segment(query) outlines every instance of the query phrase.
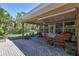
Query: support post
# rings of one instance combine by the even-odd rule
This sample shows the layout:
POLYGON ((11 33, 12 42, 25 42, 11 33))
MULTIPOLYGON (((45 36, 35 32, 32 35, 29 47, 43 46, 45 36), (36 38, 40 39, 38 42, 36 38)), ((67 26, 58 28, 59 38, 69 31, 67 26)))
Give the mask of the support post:
POLYGON ((79 9, 77 7, 76 10, 77 8, 76 13, 76 23, 77 33, 76 31, 77 37, 77 52, 78 50, 77 54, 79 55, 79 9))
POLYGON ((53 33, 55 34, 56 33, 55 29, 56 31, 56 25, 54 23, 53 27, 54 25, 53 33))
POLYGON ((63 21, 63 34, 64 32, 64 28, 65 30, 64 26, 65 26, 63 21))
POLYGON ((50 32, 50 23, 48 26, 49 34, 50 32))
POLYGON ((22 39, 24 39, 24 23, 22 23, 22 39))
POLYGON ((44 24, 43 26, 43 34, 44 32, 44 24))
POLYGON ((31 31, 32 24, 29 24, 30 29, 29 30, 31 31))

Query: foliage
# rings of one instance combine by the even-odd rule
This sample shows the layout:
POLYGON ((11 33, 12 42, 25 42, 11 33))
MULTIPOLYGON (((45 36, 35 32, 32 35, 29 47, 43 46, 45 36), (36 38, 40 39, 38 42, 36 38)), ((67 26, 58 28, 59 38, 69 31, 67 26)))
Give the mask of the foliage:
POLYGON ((3 35, 4 33, 4 31, 1 27, 0 29, 0 35, 3 35))
POLYGON ((25 15, 26 13, 22 11, 21 12, 17 12, 17 14, 15 22, 14 29, 16 34, 20 34, 22 29, 22 25, 19 21, 19 19, 20 17, 25 15))
MULTIPOLYGON (((20 12, 18 12, 16 18, 14 18, 4 9, 0 7, 0 35, 6 34, 10 34, 14 33, 17 34, 21 34, 22 26, 23 25, 19 22, 19 18, 25 15, 27 13, 22 11, 20 12)), ((24 31, 25 33, 31 30, 32 28, 32 30, 36 30, 37 31, 38 30, 38 26, 37 25, 29 24, 25 24, 24 27, 24 31)), ((35 32, 31 32, 33 33, 30 33, 30 35, 31 36, 27 35, 28 37, 33 36, 35 35, 35 32)))
POLYGON ((8 33, 8 32, 13 25, 12 18, 12 17, 5 9, 1 8, 0 9, 0 28, 2 28, 0 31, 2 32, 3 29, 4 33, 4 34, 8 33))
POLYGON ((18 19, 26 14, 27 13, 22 11, 21 12, 17 12, 17 13, 16 19, 20 20, 18 19))
POLYGON ((31 39, 31 37, 30 33, 26 33, 25 38, 26 39, 31 39))

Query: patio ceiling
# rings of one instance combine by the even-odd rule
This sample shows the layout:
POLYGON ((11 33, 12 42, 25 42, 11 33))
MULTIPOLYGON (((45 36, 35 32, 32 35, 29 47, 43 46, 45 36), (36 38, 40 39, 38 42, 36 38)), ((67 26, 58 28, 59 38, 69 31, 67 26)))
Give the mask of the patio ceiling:
POLYGON ((69 21, 70 19, 70 21, 75 19, 75 14, 76 14, 74 10, 73 12, 71 12, 64 14, 59 15, 51 17, 47 17, 49 18, 43 20, 43 22, 48 23, 52 23, 64 21, 69 21))
POLYGON ((49 11, 59 7, 66 4, 67 3, 41 3, 41 5, 40 3, 38 7, 37 5, 37 7, 33 9, 25 15, 20 18, 20 21, 23 22, 28 22, 29 20, 33 20, 30 18, 33 18, 43 14, 49 11))
MULTIPOLYGON (((58 21, 62 20, 61 21, 68 19, 68 21, 71 17, 72 19, 75 18, 75 12, 71 12, 62 14, 60 15, 49 17, 47 16, 49 16, 53 15, 64 12, 65 11, 73 9, 79 8, 79 4, 75 3, 77 4, 73 3, 75 4, 71 3, 68 3, 70 4, 61 5, 61 6, 56 8, 52 10, 50 10, 46 12, 39 15, 35 16, 28 18, 30 17, 21 17, 23 18, 19 21, 22 23, 26 23, 39 24, 43 24, 43 22, 49 23, 58 21), (45 19, 38 20, 41 18, 43 18, 45 19), (45 18, 43 17, 48 17, 49 18, 45 18), (52 19, 52 20, 51 21, 51 19, 52 19), (49 21, 48 22, 48 20, 49 20, 49 21)), ((47 8, 48 8, 48 7, 47 6, 47 8)), ((40 11, 40 13, 41 13, 41 12, 40 11)))
POLYGON ((61 14, 53 15, 47 16, 49 17, 40 18, 36 20, 36 19, 30 22, 27 23, 40 24, 52 24, 56 22, 66 21, 70 21, 75 19, 76 14, 75 9, 71 9, 73 10, 69 10, 69 12, 65 11, 67 12, 65 13, 62 12, 61 14))

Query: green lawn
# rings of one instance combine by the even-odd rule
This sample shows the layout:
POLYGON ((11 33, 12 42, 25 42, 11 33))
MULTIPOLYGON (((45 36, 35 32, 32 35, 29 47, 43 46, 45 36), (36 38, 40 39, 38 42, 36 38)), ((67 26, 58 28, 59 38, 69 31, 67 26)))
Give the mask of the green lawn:
POLYGON ((9 34, 6 36, 10 39, 21 39, 22 38, 22 34, 9 34))
MULTIPOLYGON (((17 39, 22 39, 22 34, 7 34, 9 35, 5 35, 10 39, 14 39, 12 40, 17 39)), ((27 36, 26 33, 24 34, 25 38, 28 37, 29 38, 34 36, 38 33, 36 32, 27 32, 27 36)))
POLYGON ((6 36, 11 37, 18 37, 23 35, 21 34, 9 34, 6 36))

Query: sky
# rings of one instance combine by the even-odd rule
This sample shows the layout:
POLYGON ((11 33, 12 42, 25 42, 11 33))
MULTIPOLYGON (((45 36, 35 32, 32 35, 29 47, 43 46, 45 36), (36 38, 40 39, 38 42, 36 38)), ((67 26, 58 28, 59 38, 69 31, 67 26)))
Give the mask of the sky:
POLYGON ((7 12, 8 12, 15 18, 17 14, 17 12, 23 11, 27 13, 40 4, 34 3, 0 3, 0 7, 4 8, 7 12))

